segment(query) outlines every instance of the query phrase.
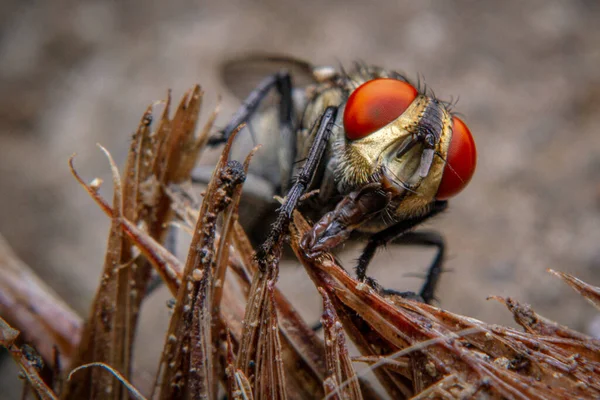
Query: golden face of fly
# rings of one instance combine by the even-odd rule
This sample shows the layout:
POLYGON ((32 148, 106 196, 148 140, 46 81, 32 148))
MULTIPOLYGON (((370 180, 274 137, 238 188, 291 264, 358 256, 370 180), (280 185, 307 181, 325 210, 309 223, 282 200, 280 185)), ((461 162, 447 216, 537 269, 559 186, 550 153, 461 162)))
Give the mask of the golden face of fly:
POLYGON ((406 82, 393 79, 374 79, 363 84, 352 92, 344 106, 344 135, 338 135, 334 144, 337 169, 338 184, 340 192, 346 192, 372 181, 377 180, 395 192, 400 200, 394 213, 396 217, 403 217, 419 213, 434 201, 453 191, 460 190, 470 178, 475 164, 474 146, 470 133, 459 132, 455 139, 459 139, 459 156, 458 169, 450 168, 450 174, 446 171, 448 156, 456 158, 450 150, 453 136, 454 119, 447 110, 444 103, 426 95, 418 93, 414 87, 406 82), (459 175, 455 182, 444 183, 444 175, 459 175), (444 189, 441 197, 438 191, 444 189))
POLYGON ((350 140, 346 137, 339 138, 335 146, 338 153, 338 175, 341 185, 346 188, 357 187, 368 183, 378 171, 383 171, 384 176, 389 185, 394 186, 403 197, 402 208, 397 211, 403 213, 411 209, 420 209, 428 205, 435 197, 445 166, 444 158, 438 156, 434 156, 426 174, 421 174, 421 166, 425 145, 418 140, 419 122, 425 117, 425 110, 429 107, 437 107, 441 118, 439 138, 434 144, 433 153, 439 155, 447 154, 452 132, 452 122, 451 117, 442 104, 436 104, 426 96, 420 94, 400 117, 377 131, 357 140, 350 140), (404 148, 415 142, 408 150, 404 148))

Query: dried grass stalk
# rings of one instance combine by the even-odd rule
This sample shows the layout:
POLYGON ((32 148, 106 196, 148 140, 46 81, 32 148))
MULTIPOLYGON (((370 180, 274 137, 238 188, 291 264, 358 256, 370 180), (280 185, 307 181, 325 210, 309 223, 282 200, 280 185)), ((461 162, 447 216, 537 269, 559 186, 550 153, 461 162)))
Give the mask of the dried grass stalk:
POLYGON ((61 364, 69 366, 80 341, 83 320, 21 260, 15 254, 0 234, 0 314, 24 333, 24 339, 33 345, 46 361, 53 363, 56 350, 60 355, 61 364))
MULTIPOLYGON (((85 184, 70 165, 74 175, 112 220, 108 243, 102 282, 93 304, 91 316, 84 332, 76 365, 98 362, 108 363, 125 377, 130 378, 132 352, 139 309, 151 274, 151 265, 148 260, 142 257, 133 258, 132 241, 122 233, 124 220, 132 226, 139 224, 145 226, 151 240, 163 240, 172 213, 170 197, 164 189, 169 185, 187 180, 211 127, 207 125, 199 137, 194 137, 202 96, 200 89, 197 85, 184 96, 172 119, 169 114, 171 100, 169 96, 156 131, 151 131, 152 114, 150 106, 146 111, 133 138, 126 165, 123 183, 112 160, 114 194, 112 206, 107 205, 99 196, 95 187, 85 184)), ((102 369, 88 369, 74 377, 67 387, 65 396, 118 399, 126 397, 125 389, 117 389, 118 381, 102 369)))
POLYGON ((395 368, 387 367, 387 360, 408 355, 412 367, 402 375, 412 376, 413 396, 436 384, 436 390, 427 395, 443 396, 532 399, 581 397, 594 398, 600 395, 599 367, 600 355, 598 341, 583 335, 572 335, 567 339, 554 335, 565 329, 555 329, 550 337, 546 328, 542 334, 536 330, 525 332, 493 325, 458 315, 412 300, 396 296, 383 296, 352 278, 339 266, 331 255, 324 255, 317 260, 305 258, 298 239, 310 228, 298 213, 295 215, 292 245, 298 257, 317 286, 329 296, 338 313, 346 313, 348 308, 354 312, 351 317, 342 320, 347 331, 376 343, 385 343, 377 348, 389 347, 386 357, 368 369, 384 369, 392 372, 395 368))
POLYGON ((345 337, 342 324, 338 318, 333 305, 330 300, 325 290, 319 289, 323 299, 323 316, 321 320, 323 325, 325 337, 326 349, 326 357, 328 372, 328 377, 325 386, 326 392, 336 399, 363 399, 362 394, 357 377, 348 352, 345 342, 345 337), (342 389, 339 385, 343 382, 349 383, 342 389))
POLYGON ((11 356, 19 366, 27 381, 32 387, 38 397, 43 400, 57 400, 58 398, 47 384, 43 380, 40 376, 40 371, 43 365, 43 363, 37 354, 28 353, 24 351, 15 343, 20 332, 11 327, 6 321, 0 318, 0 346, 5 347, 11 356))
POLYGON ((215 168, 216 173, 207 190, 195 230, 183 275, 182 283, 177 294, 177 301, 172 317, 162 358, 164 374, 160 381, 160 397, 164 399, 183 398, 188 395, 186 388, 190 390, 190 397, 217 398, 217 385, 215 356, 216 348, 212 347, 212 298, 214 286, 213 267, 215 260, 215 245, 217 218, 231 202, 231 198, 236 188, 246 178, 241 164, 228 161, 229 144, 215 168))

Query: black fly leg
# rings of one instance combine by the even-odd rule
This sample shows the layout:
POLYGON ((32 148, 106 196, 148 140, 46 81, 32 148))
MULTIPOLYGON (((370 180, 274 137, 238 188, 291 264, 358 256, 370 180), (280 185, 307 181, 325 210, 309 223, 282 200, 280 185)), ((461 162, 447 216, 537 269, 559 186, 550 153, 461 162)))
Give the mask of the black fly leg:
POLYGON ((366 281, 374 286, 374 281, 366 276, 367 269, 377 249, 393 241, 428 219, 438 214, 447 208, 447 201, 435 201, 432 205, 428 212, 420 216, 412 218, 408 218, 386 229, 371 236, 367 244, 357 262, 356 271, 357 279, 361 281, 366 281))
POLYGON ((246 122, 256 111, 272 89, 276 87, 281 97, 280 114, 280 118, 284 125, 290 125, 290 132, 293 118, 293 112, 291 78, 288 72, 281 71, 262 80, 258 86, 251 92, 226 126, 218 136, 211 137, 208 141, 208 146, 215 146, 226 142, 234 130, 241 124, 246 122))
POLYGON ((298 174, 293 185, 287 194, 284 203, 279 209, 276 221, 272 226, 269 236, 263 244, 258 250, 256 256, 259 261, 259 266, 266 269, 266 265, 262 263, 280 241, 282 235, 286 232, 294 210, 309 185, 327 146, 328 140, 335 123, 337 112, 337 107, 327 107, 320 120, 317 131, 305 162, 298 174))
MULTIPOLYGON (((445 250, 445 243, 443 238, 438 232, 430 231, 422 232, 408 232, 395 239, 390 242, 396 245, 403 245, 430 246, 436 248, 436 254, 429 268, 423 285, 419 293, 420 299, 426 303, 431 304, 435 297, 435 292, 442 270, 442 266, 445 250)), ((407 292, 400 292, 390 289, 384 289, 385 293, 398 294, 404 296, 412 297, 413 293, 407 292)))
POLYGON ((279 165, 283 194, 288 190, 290 181, 292 176, 292 163, 288 162, 296 158, 296 141, 294 125, 294 111, 292 95, 292 84, 290 75, 287 73, 280 73, 277 83, 277 89, 280 95, 279 114, 280 139, 282 144, 278 150, 279 165))
MULTIPOLYGON (((419 293, 409 292, 400 292, 392 289, 382 288, 370 278, 364 277, 368 283, 386 294, 392 294, 424 302, 430 304, 435 300, 434 293, 442 271, 442 266, 445 250, 445 245, 443 237, 437 232, 430 231, 422 232, 414 232, 406 232, 388 242, 397 245, 411 245, 434 246, 437 250, 435 257, 429 268, 425 281, 419 293)), ((322 329, 322 324, 319 320, 311 326, 312 330, 316 332, 322 329)))

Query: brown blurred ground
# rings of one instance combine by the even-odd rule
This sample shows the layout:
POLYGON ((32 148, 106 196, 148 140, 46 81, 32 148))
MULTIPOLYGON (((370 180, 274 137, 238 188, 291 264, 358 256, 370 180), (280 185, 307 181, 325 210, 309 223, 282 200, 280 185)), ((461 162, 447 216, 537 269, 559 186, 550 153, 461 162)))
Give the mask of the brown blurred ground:
MULTIPOLYGON (((438 295, 444 308, 492 322, 513 323, 501 305, 484 301, 487 295, 511 296, 532 304, 539 313, 584 332, 597 313, 572 291, 545 272, 546 267, 568 272, 600 286, 600 156, 600 7, 596 1, 540 1, 372 2, 243 2, 143 2, 105 2, 88 0, 39 3, 5 1, 0 4, 0 230, 20 256, 79 312, 86 314, 100 274, 109 223, 69 174, 66 159, 77 151, 76 165, 83 176, 109 178, 107 161, 95 146, 98 141, 108 148, 122 166, 130 135, 146 106, 173 88, 175 99, 193 83, 201 83, 207 92, 206 112, 213 106, 218 94, 226 95, 220 125, 227 121, 236 104, 217 80, 219 63, 242 52, 257 50, 288 53, 320 64, 347 63, 357 58, 405 72, 411 78, 421 73, 440 98, 461 97, 456 109, 463 114, 478 142, 479 168, 469 188, 451 202, 451 211, 428 226, 441 230, 449 242, 448 273, 444 275, 438 295)), ((378 254, 371 272, 387 286, 401 290, 417 289, 421 281, 404 275, 423 272, 432 255, 427 252, 391 248, 378 254)), ((317 320, 321 303, 301 269, 294 267, 285 269, 280 283, 312 320, 317 320)), ((143 327, 144 340, 162 347, 165 310, 163 298, 157 296, 149 301, 143 327)), ((345 262, 350 267, 359 250, 353 247, 345 262)), ((155 356, 143 355, 139 365, 154 363, 155 356)))

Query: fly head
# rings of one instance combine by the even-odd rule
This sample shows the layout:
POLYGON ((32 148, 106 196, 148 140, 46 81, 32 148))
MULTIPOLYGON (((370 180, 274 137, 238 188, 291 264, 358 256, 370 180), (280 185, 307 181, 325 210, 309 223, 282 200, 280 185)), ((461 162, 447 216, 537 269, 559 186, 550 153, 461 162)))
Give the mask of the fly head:
POLYGON ((398 79, 381 78, 367 81, 352 92, 343 106, 343 124, 345 134, 338 137, 336 142, 337 172, 339 190, 346 193, 371 182, 378 182, 393 195, 395 208, 391 213, 398 219, 417 214, 436 200, 444 200, 460 192, 470 180, 475 168, 476 158, 475 146, 471 134, 463 122, 448 111, 445 103, 418 91, 409 83, 398 79))

